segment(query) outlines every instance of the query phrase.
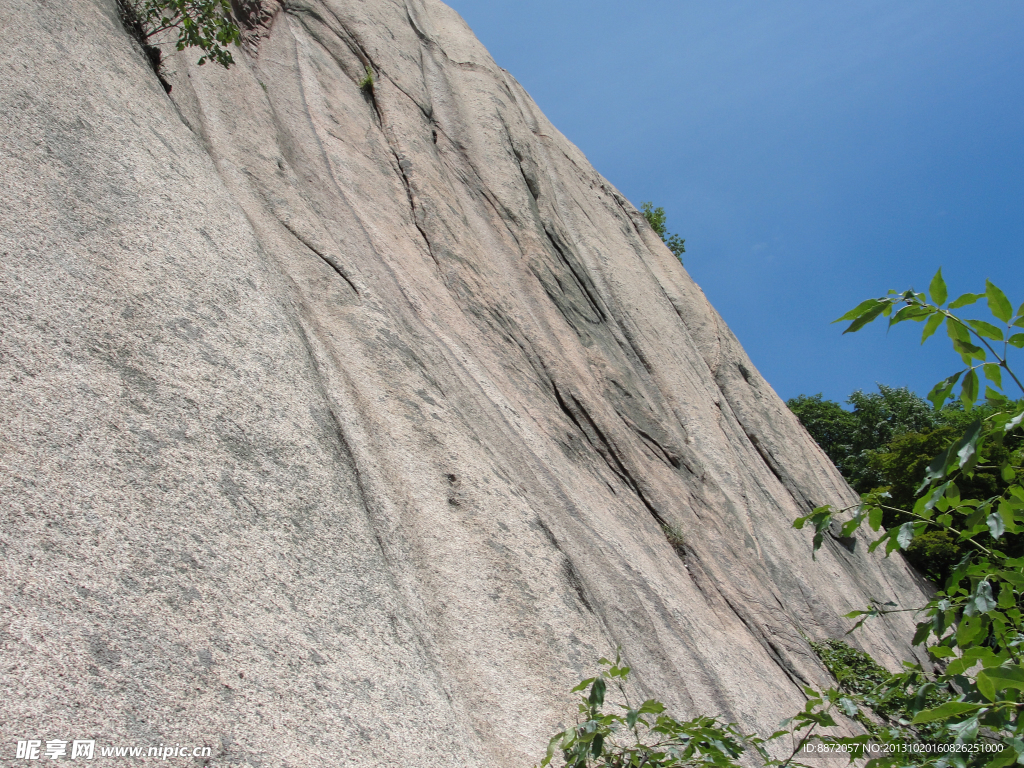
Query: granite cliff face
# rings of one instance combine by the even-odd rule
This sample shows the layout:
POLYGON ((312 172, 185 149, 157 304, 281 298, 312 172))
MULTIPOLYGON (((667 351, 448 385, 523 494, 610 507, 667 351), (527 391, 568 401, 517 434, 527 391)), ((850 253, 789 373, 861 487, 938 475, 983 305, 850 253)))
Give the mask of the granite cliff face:
MULTIPOLYGON (((828 684, 805 639, 840 635, 848 626, 841 613, 919 589, 905 564, 866 555, 864 542, 830 540, 812 563, 808 533, 791 530, 790 521, 817 504, 852 502, 848 487, 758 373, 697 286, 636 211, 543 116, 513 76, 497 67, 458 15, 436 0, 294 0, 238 4, 247 23, 244 48, 232 70, 195 66, 192 51, 168 60, 169 97, 119 22, 114 0, 0 0, 0 481, 2 745, 6 760, 17 739, 95 738, 105 745, 210 745, 217 766, 523 766, 538 760, 549 733, 572 717, 567 690, 621 643, 641 692, 664 699, 681 714, 716 713, 766 731, 803 704, 799 684, 828 684), (674 551, 662 526, 683 532, 683 552, 674 551), (372 92, 357 86, 368 64, 377 75, 372 92)), ((870 625, 859 641, 889 665, 905 655, 906 622, 870 625)))

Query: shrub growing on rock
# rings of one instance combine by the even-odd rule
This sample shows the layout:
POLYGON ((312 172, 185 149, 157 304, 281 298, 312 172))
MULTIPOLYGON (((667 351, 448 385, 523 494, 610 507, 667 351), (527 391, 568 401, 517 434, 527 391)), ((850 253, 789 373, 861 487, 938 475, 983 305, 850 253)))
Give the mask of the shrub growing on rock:
MULTIPOLYGON (((228 46, 240 44, 240 30, 234 22, 229 0, 119 0, 122 13, 145 49, 152 48, 150 41, 158 35, 169 30, 174 30, 177 34, 176 48, 180 51, 190 47, 198 47, 204 52, 198 61, 199 66, 213 60, 227 69, 234 61, 228 46)), ((154 63, 154 68, 159 69, 159 56, 154 63)), ((153 55, 148 49, 147 53, 153 61, 153 55)))

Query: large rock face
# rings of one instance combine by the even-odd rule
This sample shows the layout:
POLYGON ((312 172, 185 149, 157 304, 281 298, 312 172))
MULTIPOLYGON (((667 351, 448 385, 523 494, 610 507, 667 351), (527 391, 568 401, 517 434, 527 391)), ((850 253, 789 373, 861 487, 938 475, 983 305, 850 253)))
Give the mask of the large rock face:
MULTIPOLYGON (((457 14, 435 0, 297 0, 247 5, 246 47, 231 70, 194 66, 194 51, 168 61, 169 97, 120 23, 114 0, 0 0, 0 287, 0 512, 2 524, 0 751, 13 761, 16 739, 97 739, 100 746, 207 745, 217 766, 523 766, 539 758, 550 732, 573 717, 567 690, 621 644, 640 693, 660 697, 682 714, 713 713, 767 731, 802 705, 801 683, 828 684, 806 640, 839 635, 850 624, 838 616, 869 601, 919 597, 916 579, 900 561, 866 557, 864 543, 829 541, 813 563, 808 536, 789 523, 814 505, 855 501, 847 486, 757 372, 701 292, 636 211, 544 117, 511 75, 497 67, 457 14), (667 541, 663 525, 686 537, 682 555, 667 541), (372 91, 358 87, 368 63, 377 76, 372 91)), ((891 666, 904 656, 907 619, 858 632, 859 641, 891 666)))

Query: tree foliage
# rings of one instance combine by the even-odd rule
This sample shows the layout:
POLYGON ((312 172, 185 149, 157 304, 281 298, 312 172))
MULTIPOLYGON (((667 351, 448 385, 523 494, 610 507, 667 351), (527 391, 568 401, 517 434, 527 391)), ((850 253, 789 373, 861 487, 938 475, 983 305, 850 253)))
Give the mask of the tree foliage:
POLYGON ((821 394, 812 396, 800 395, 786 403, 856 491, 863 493, 891 483, 881 470, 876 456, 890 451, 895 442, 909 435, 926 435, 947 426, 962 429, 974 418, 967 415, 960 403, 947 404, 937 409, 905 387, 891 387, 879 384, 877 393, 853 392, 846 402, 852 407, 849 411, 835 401, 824 400, 821 394))
POLYGON ((199 65, 213 61, 227 68, 234 63, 229 47, 240 43, 240 30, 233 21, 230 0, 125 0, 121 5, 128 4, 142 28, 146 41, 168 30, 174 30, 177 34, 176 48, 180 51, 190 47, 197 47, 204 52, 198 61, 199 65))
MULTIPOLYGON (((884 545, 886 554, 908 550, 919 537, 936 534, 965 548, 934 597, 922 606, 877 603, 848 615, 859 622, 893 612, 911 611, 921 618, 911 643, 925 646, 940 671, 932 677, 918 665, 907 665, 907 672, 882 686, 889 693, 906 689, 908 675, 916 676, 918 694, 901 738, 904 744, 927 744, 923 729, 936 730, 947 740, 942 751, 917 751, 912 762, 924 765, 997 768, 1024 761, 1024 722, 1019 718, 1024 680, 1023 632, 1020 601, 1024 590, 1024 561, 1012 536, 1024 532, 1024 487, 1020 484, 1022 459, 1019 438, 1024 415, 1024 402, 1010 400, 1003 391, 1004 379, 1024 395, 1024 387, 1009 364, 1008 351, 1024 346, 1024 304, 1016 312, 1002 291, 987 280, 985 293, 965 294, 950 303, 940 269, 925 293, 891 291, 886 296, 866 301, 838 319, 851 322, 845 332, 854 332, 880 317, 888 318, 890 326, 909 321, 924 323, 922 344, 942 326, 965 367, 934 386, 928 398, 940 409, 960 385, 959 398, 965 412, 974 418, 964 431, 952 430, 938 440, 938 451, 924 467, 911 498, 900 507, 889 493, 865 493, 860 504, 846 511, 824 506, 793 524, 814 527, 814 548, 820 547, 833 522, 843 521, 841 535, 849 536, 865 523, 879 535, 870 546, 870 551, 884 545), (985 299, 991 316, 983 320, 964 318, 953 311, 985 299), (996 471, 1002 483, 989 495, 979 476, 996 471), (939 705, 928 704, 928 692, 941 692, 949 698, 939 705), (884 528, 887 512, 906 522, 884 528), (988 408, 978 408, 983 381, 988 408), (961 494, 968 487, 980 492, 977 498, 961 494)), ((908 761, 901 755, 871 760, 878 765, 901 765, 908 761)))
POLYGON ((681 238, 676 234, 667 234, 666 214, 663 207, 654 208, 652 202, 642 202, 641 209, 645 217, 652 228, 678 259, 685 251, 685 239, 681 238))
MULTIPOLYGON (((598 677, 585 680, 574 690, 583 692, 578 723, 553 737, 542 765, 547 767, 558 752, 570 768, 654 768, 701 765, 736 766, 758 762, 766 766, 796 766, 800 757, 821 748, 868 760, 867 767, 1001 768, 1024 764, 1024 629, 1020 607, 1024 593, 1024 560, 1011 538, 1024 532, 1021 432, 1024 421, 1024 400, 1012 401, 1003 392, 1004 379, 1024 391, 1007 358, 1010 347, 1024 348, 1024 304, 1014 312, 1003 292, 987 281, 985 293, 964 295, 950 303, 940 269, 926 294, 908 291, 866 301, 842 317, 851 333, 884 316, 892 326, 909 320, 924 323, 923 342, 943 326, 964 367, 935 386, 928 397, 941 410, 959 382, 960 428, 951 423, 924 433, 906 433, 896 453, 903 472, 920 473, 910 497, 874 491, 862 495, 861 503, 843 511, 825 505, 794 521, 794 528, 813 528, 813 550, 822 547, 838 522, 842 539, 866 524, 877 535, 868 550, 884 546, 885 555, 910 549, 916 541, 951 542, 967 552, 954 563, 934 596, 921 606, 918 594, 900 596, 902 602, 873 603, 846 616, 857 620, 851 632, 866 622, 897 612, 910 612, 919 618, 911 644, 924 647, 935 665, 928 669, 908 661, 897 675, 887 673, 861 654, 834 640, 815 644, 815 650, 837 678, 837 687, 821 692, 805 686, 806 706, 766 738, 741 732, 736 725, 705 717, 678 722, 655 699, 633 707, 622 684, 629 672, 618 656, 598 677), (864 733, 850 737, 826 733, 840 713, 860 724, 864 733), (992 318, 981 320, 960 317, 954 311, 985 299, 992 318), (604 711, 607 682, 614 682, 624 701, 604 711), (796 744, 784 757, 773 757, 772 743, 789 738, 796 744), (997 474, 999 485, 986 485, 983 474, 997 474), (917 457, 921 450, 935 452, 924 465, 917 457), (983 381, 987 405, 979 408, 983 381)), ((833 409, 823 408, 820 397, 801 402, 827 421, 840 419, 833 409)), ((900 417, 914 419, 916 406, 900 417)))
POLYGON ((823 399, 823 394, 801 395, 786 402, 788 406, 798 418, 814 440, 825 452, 836 466, 846 475, 842 465, 853 450, 853 436, 857 428, 857 419, 855 415, 835 401, 823 399))
MULTIPOLYGON (((883 514, 882 525, 889 529, 911 519, 897 510, 912 508, 921 477, 937 451, 963 432, 976 419, 993 415, 996 407, 987 403, 974 405, 970 411, 965 410, 963 401, 943 402, 939 408, 905 388, 896 388, 880 385, 877 393, 854 392, 847 401, 853 410, 847 410, 834 401, 823 400, 821 395, 792 398, 788 404, 854 489, 861 493, 888 493, 890 502, 883 514)), ((969 545, 943 531, 929 530, 918 536, 904 552, 908 560, 923 574, 936 583, 944 582, 954 566, 968 551, 969 545)), ((1007 484, 998 470, 1021 441, 1017 435, 1009 435, 1000 446, 989 446, 991 465, 978 466, 971 476, 959 479, 959 489, 964 498, 989 498, 1003 491, 1007 484)), ((1003 546, 1014 555, 1024 553, 1024 534, 1008 533, 1003 546)))
MULTIPOLYGON (((603 658, 598 662, 604 667, 596 677, 585 679, 571 691, 579 694, 577 725, 559 732, 550 740, 546 754, 541 763, 542 768, 549 765, 559 752, 566 768, 624 768, 628 766, 649 766, 653 768, 676 766, 734 766, 748 747, 762 752, 765 739, 742 733, 735 724, 721 723, 716 718, 704 716, 681 722, 667 714, 664 704, 654 699, 636 703, 631 702, 624 685, 630 671, 617 652, 615 662, 603 658), (612 704, 608 690, 611 683, 620 700, 612 704)), ((770 759, 765 751, 764 759, 770 759)))

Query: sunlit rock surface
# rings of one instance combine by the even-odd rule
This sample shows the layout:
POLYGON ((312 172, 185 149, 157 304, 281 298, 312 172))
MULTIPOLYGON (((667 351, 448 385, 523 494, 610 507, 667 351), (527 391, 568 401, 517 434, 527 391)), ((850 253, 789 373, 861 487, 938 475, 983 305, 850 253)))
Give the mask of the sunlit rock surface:
MULTIPOLYGON (((512 76, 497 66, 457 14, 435 0, 246 0, 245 47, 230 72, 168 49, 169 96, 119 22, 114 0, 0 0, 0 550, 4 569, 0 587, 0 750, 13 759, 16 739, 95 739, 103 745, 206 745, 216 766, 524 766, 539 760, 550 733, 573 719, 569 688, 621 644, 639 695, 660 697, 682 716, 710 712, 768 732, 803 704, 800 684, 829 684, 806 640, 840 635, 851 624, 840 615, 876 600, 912 600, 920 588, 903 562, 866 556, 864 542, 827 540, 813 563, 808 532, 792 530, 790 520, 822 503, 851 504, 856 498, 760 375, 698 288, 637 212, 547 120, 512 76), (663 532, 667 525, 686 539, 677 552, 663 532), (372 89, 358 87, 368 64, 376 75, 372 89)), ((889 666, 905 656, 908 619, 898 618, 854 636, 889 666)))

